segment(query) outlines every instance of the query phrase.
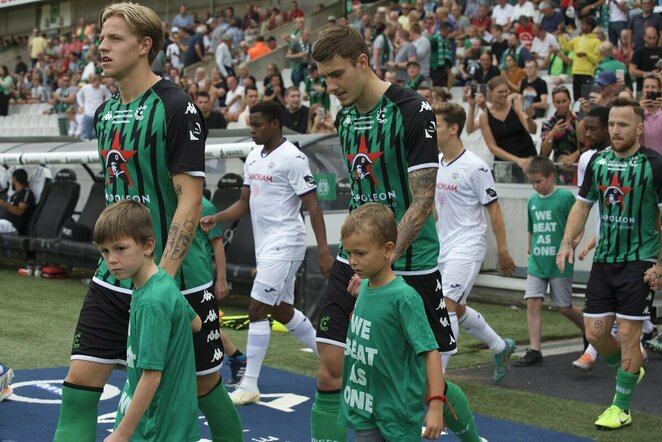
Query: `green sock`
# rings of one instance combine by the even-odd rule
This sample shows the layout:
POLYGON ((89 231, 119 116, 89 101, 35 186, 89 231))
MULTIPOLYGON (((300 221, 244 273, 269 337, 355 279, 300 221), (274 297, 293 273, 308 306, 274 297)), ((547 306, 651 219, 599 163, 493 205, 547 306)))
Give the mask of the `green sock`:
POLYGON ((612 354, 604 356, 601 355, 602 359, 608 366, 612 368, 616 368, 620 366, 621 360, 621 354, 620 350, 612 354))
POLYGON ((59 419, 54 438, 54 442, 87 442, 96 440, 96 433, 98 409, 98 404, 103 390, 102 388, 84 387, 64 382, 62 390, 62 401, 59 419))
POLYGON ((632 374, 626 372, 621 368, 619 367, 617 372, 616 385, 616 393, 614 397, 613 404, 620 408, 622 410, 629 410, 634 390, 636 386, 639 375, 639 373, 632 374))
POLYGON ((480 437, 477 431, 473 414, 467 398, 459 386, 447 380, 446 381, 446 389, 445 394, 449 404, 444 405, 444 421, 446 426, 463 442, 480 442, 480 437), (450 409, 449 405, 453 408, 454 414, 450 409))
POLYGON ((239 442, 243 441, 243 427, 239 415, 222 382, 221 380, 210 392, 203 396, 198 398, 198 404, 199 408, 205 416, 209 427, 213 442, 239 442))
POLYGON ((340 391, 323 392, 317 391, 311 411, 311 441, 345 442, 347 439, 347 429, 339 425, 337 421, 340 405, 340 391))

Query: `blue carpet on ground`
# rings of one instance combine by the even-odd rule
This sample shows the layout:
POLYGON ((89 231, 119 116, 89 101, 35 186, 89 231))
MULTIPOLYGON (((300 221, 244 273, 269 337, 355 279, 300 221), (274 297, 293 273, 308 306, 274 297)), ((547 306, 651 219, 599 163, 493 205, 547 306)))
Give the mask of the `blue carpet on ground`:
MULTIPOLYGON (((315 379, 275 369, 263 367, 260 379, 262 395, 261 404, 240 407, 239 411, 243 422, 246 441, 265 442, 304 442, 310 440, 309 427, 310 410, 315 390, 315 379)), ((62 381, 66 374, 66 368, 17 371, 13 383, 14 395, 0 404, 0 442, 40 442, 51 441, 58 418, 62 381)), ((588 440, 574 436, 478 415, 476 419, 482 436, 491 442, 510 441, 546 441, 571 442, 588 440)), ((99 406, 97 440, 102 441, 113 427, 116 408, 125 377, 125 372, 115 371, 106 387, 99 406)), ((201 428, 203 440, 209 440, 209 432, 201 416, 201 428)), ((445 441, 456 441, 455 435, 444 436, 445 441)), ((229 369, 224 368, 223 375, 229 375, 229 369)))

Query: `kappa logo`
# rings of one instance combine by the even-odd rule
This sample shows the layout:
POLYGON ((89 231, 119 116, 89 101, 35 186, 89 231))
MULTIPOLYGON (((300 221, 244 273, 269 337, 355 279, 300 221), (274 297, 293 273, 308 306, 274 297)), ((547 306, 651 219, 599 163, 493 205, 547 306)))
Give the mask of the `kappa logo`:
POLYGON ((347 157, 351 165, 351 171, 354 175, 356 180, 359 181, 365 178, 369 178, 375 185, 379 185, 372 171, 372 167, 376 160, 383 155, 383 152, 368 152, 366 146, 365 136, 361 136, 358 150, 356 154, 349 154, 347 157))
POLYGON ((210 309, 208 312, 208 314, 204 321, 204 323, 213 322, 217 320, 218 318, 218 316, 215 310, 216 309, 210 309))
POLYGON ((624 208, 624 199, 625 195, 631 191, 633 187, 621 187, 617 174, 614 174, 609 185, 609 186, 600 185, 599 188, 603 195, 605 202, 606 209, 614 206, 618 206, 622 211, 624 208))
POLYGON ((104 165, 108 172, 108 179, 107 184, 117 183, 119 181, 123 182, 126 186, 132 187, 132 182, 127 169, 127 163, 138 151, 132 151, 122 150, 120 143, 120 133, 117 132, 114 138, 110 149, 102 149, 101 154, 104 161, 104 165))
POLYGON ((190 114, 197 115, 197 111, 195 106, 193 103, 189 102, 186 109, 185 114, 190 114))
POLYGON ((214 297, 212 293, 206 289, 205 289, 203 293, 203 297, 201 301, 201 303, 207 302, 212 300, 214 297))
POLYGON ((432 109, 430 103, 424 100, 424 101, 421 102, 421 106, 419 112, 419 113, 425 111, 432 111, 432 109))
POLYGON ((350 115, 348 114, 345 119, 344 124, 346 125, 350 125, 352 122, 350 115))
POLYGON ((214 354, 211 361, 213 362, 220 361, 223 359, 223 352, 219 349, 215 349, 214 352, 214 354))
POLYGON ((442 297, 439 304, 435 310, 442 310, 446 308, 446 306, 444 298, 442 297))
POLYGON ((134 114, 134 119, 138 121, 142 120, 144 117, 144 111, 149 107, 146 105, 142 105, 137 108, 134 114))
POLYGON ((110 111, 108 111, 102 118, 103 121, 110 121, 108 120, 112 119, 112 112, 110 111))
POLYGON ((220 333, 218 329, 215 329, 210 332, 207 337, 206 342, 210 342, 215 341, 220 339, 220 333))

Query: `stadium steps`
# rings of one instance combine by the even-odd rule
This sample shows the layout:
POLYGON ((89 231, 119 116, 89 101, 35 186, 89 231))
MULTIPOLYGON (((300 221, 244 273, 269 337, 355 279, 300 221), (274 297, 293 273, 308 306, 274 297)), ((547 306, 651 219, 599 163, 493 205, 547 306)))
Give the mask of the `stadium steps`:
POLYGON ((31 104, 11 105, 9 111, 9 115, 4 117, 0 117, 0 133, 4 136, 8 137, 25 136, 60 136, 57 114, 43 114, 49 107, 47 103, 37 103, 31 104))

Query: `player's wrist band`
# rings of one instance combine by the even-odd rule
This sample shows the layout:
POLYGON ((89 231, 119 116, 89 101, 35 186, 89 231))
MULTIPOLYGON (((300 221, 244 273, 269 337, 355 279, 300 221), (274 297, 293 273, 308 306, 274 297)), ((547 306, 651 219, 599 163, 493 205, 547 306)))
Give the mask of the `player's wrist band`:
POLYGON ((444 395, 432 395, 426 398, 426 403, 428 406, 430 402, 434 400, 439 400, 446 404, 448 404, 448 401, 446 396, 444 395))

